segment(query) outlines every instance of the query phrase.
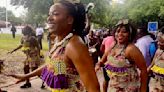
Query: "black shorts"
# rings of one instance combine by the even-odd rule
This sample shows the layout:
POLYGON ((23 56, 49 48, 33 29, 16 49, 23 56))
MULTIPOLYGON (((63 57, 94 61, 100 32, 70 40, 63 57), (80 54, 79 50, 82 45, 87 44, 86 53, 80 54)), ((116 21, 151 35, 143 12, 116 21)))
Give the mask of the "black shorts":
POLYGON ((105 81, 109 81, 110 80, 109 76, 108 76, 105 68, 103 66, 103 73, 105 81))

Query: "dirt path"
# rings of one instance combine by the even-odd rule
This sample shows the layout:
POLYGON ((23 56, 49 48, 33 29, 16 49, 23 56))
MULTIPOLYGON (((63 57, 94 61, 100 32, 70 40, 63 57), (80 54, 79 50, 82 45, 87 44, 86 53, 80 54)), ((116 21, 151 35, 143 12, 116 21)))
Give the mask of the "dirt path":
MULTIPOLYGON (((15 83, 17 80, 11 77, 8 77, 4 75, 1 72, 0 77, 0 88, 4 89, 2 90, 7 90, 9 92, 51 92, 46 89, 48 88, 44 89, 41 89, 40 87, 42 82, 41 79, 36 77, 31 79, 32 87, 27 89, 21 89, 20 86, 24 84, 23 83, 15 84, 15 83)), ((17 74, 22 74, 23 72, 23 62, 25 59, 26 58, 24 54, 20 51, 18 51, 12 54, 6 54, 8 51, 0 49, 0 60, 4 60, 4 66, 5 64, 4 68, 3 73, 12 74, 12 73, 17 74)), ((102 72, 100 70, 97 74, 100 84, 101 85, 102 85, 102 81, 104 80, 102 76, 102 72)))

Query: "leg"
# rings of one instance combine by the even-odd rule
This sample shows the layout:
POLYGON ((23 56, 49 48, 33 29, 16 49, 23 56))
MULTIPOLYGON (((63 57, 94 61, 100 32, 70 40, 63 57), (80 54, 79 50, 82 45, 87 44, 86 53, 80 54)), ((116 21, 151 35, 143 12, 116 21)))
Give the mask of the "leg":
MULTIPOLYGON (((27 88, 31 87, 31 84, 29 79, 27 79, 25 84, 20 87, 21 88, 27 88)), ((26 74, 30 72, 30 68, 29 65, 24 65, 24 73, 26 74)))
POLYGON ((14 39, 14 32, 12 32, 12 36, 14 39))
POLYGON ((103 86, 103 92, 107 92, 108 87, 108 83, 110 79, 108 76, 106 71, 104 67, 103 70, 104 79, 103 86))
MULTIPOLYGON (((25 65, 24 68, 24 73, 27 74, 30 72, 30 68, 29 65, 25 65)), ((25 82, 28 83, 30 82, 29 79, 25 82)))
POLYGON ((41 50, 42 48, 42 35, 38 35, 40 36, 37 36, 39 45, 41 50))
POLYGON ((13 34, 13 38, 15 38, 15 31, 13 34))

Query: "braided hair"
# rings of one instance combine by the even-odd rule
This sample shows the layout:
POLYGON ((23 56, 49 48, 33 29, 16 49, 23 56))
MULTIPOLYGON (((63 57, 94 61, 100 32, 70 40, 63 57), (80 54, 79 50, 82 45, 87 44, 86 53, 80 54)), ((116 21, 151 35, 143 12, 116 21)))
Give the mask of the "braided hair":
POLYGON ((83 36, 82 34, 84 30, 85 26, 85 19, 86 19, 85 15, 86 11, 85 13, 85 8, 83 4, 81 3, 73 3, 67 0, 58 0, 60 1, 56 1, 56 2, 61 4, 65 6, 68 11, 68 12, 74 19, 73 25, 73 29, 72 32, 77 35, 81 36, 83 39, 82 35, 83 36))

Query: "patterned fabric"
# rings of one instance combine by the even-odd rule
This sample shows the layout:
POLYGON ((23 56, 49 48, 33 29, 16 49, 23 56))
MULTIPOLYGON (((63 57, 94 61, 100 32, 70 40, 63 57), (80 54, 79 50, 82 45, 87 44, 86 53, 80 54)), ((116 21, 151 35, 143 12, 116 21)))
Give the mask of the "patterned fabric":
POLYGON ((30 65, 28 66, 32 68, 33 67, 38 67, 40 64, 40 57, 39 53, 38 48, 30 48, 28 51, 27 57, 24 63, 26 64, 24 65, 30 65))
MULTIPOLYGON (((110 55, 108 55, 107 62, 106 64, 105 62, 105 68, 107 72, 109 77, 110 77, 109 86, 109 91, 112 92, 139 92, 140 86, 140 81, 139 76, 137 72, 136 66, 130 63, 125 57, 124 51, 125 49, 124 47, 120 52, 120 54, 114 56, 110 55)), ((113 49, 115 49, 114 47, 113 49)))
POLYGON ((149 89, 150 87, 150 92, 164 92, 164 59, 162 59, 163 51, 164 50, 159 50, 159 49, 156 51, 160 53, 157 53, 156 58, 153 60, 155 60, 154 65, 151 69, 153 72, 154 77, 152 78, 151 79, 150 83, 149 87, 150 85, 149 89))
POLYGON ((25 65, 29 65, 30 68, 34 67, 38 67, 40 64, 40 60, 39 49, 36 47, 30 47, 29 37, 26 37, 22 38, 21 42, 22 46, 21 50, 25 53, 27 57, 25 61, 24 62, 25 65))
POLYGON ((54 51, 51 56, 46 59, 47 66, 42 70, 42 72, 41 76, 43 81, 45 82, 52 92, 83 92, 85 91, 84 88, 81 83, 79 75, 76 69, 74 68, 76 67, 71 67, 66 64, 64 60, 64 57, 65 47, 68 42, 69 38, 67 41, 63 43, 60 47, 57 47, 54 51))

